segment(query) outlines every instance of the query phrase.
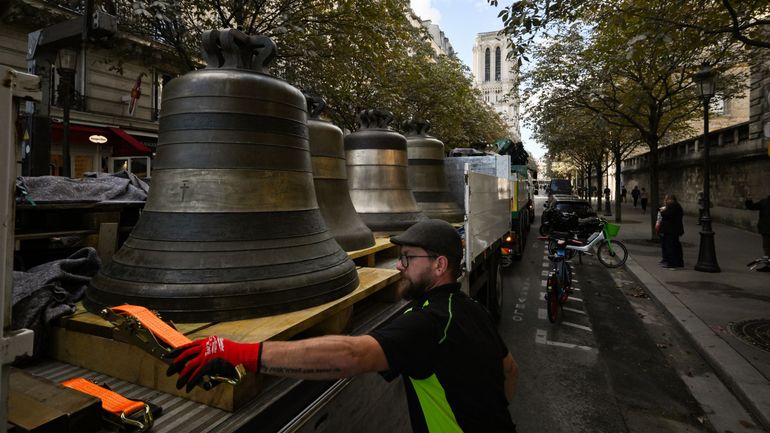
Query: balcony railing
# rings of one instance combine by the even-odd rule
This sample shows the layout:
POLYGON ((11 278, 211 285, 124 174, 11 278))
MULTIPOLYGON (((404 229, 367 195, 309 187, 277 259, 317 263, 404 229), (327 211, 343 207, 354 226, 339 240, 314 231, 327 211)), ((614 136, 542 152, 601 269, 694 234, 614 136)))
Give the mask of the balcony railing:
MULTIPOLYGON (((749 143, 749 129, 750 121, 710 132, 709 137, 710 153, 714 156, 734 157, 749 156, 743 146, 749 143)), ((704 144, 702 135, 697 137, 681 141, 671 145, 663 146, 658 149, 658 165, 663 166, 674 163, 681 164, 693 164, 702 162, 704 144)), ((649 152, 640 155, 625 159, 622 164, 622 171, 630 171, 648 168, 649 158, 649 152)))

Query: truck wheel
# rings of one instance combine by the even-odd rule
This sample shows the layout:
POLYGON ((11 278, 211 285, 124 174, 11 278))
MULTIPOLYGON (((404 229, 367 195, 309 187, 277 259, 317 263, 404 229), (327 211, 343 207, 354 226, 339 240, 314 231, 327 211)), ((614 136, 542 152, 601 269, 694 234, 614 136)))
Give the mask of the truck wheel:
POLYGON ((524 250, 525 248, 528 231, 528 224, 522 218, 517 221, 518 225, 517 248, 518 250, 514 257, 516 261, 520 261, 522 259, 524 250))
POLYGON ((488 270, 489 273, 486 288, 484 299, 484 304, 490 313, 495 324, 499 324, 501 318, 503 298, 503 291, 502 272, 500 264, 500 257, 498 253, 491 258, 488 270))

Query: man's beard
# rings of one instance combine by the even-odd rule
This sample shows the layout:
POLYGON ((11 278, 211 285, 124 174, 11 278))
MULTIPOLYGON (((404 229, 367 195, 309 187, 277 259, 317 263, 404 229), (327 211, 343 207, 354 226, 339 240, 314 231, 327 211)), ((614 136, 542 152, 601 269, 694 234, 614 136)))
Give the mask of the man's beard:
POLYGON ((399 280, 398 291, 400 294, 402 299, 408 300, 421 299, 425 294, 429 286, 430 282, 424 275, 420 276, 418 280, 413 282, 402 275, 401 279, 399 280))

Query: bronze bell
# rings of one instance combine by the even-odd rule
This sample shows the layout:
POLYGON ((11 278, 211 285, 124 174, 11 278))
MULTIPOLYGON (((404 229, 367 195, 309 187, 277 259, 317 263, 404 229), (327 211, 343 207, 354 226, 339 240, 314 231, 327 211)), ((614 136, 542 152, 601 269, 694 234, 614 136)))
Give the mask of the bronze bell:
POLYGON ((406 131, 409 181, 412 191, 419 206, 428 217, 442 219, 451 223, 458 223, 463 221, 464 213, 452 198, 445 173, 444 160, 444 144, 434 137, 427 134, 430 129, 430 122, 426 120, 411 120, 404 122, 403 126, 406 131))
POLYGON ((171 81, 164 91, 157 154, 154 165, 152 185, 144 211, 127 241, 89 285, 85 304, 89 312, 124 303, 137 304, 159 312, 165 318, 180 322, 229 321, 287 312, 327 302, 347 294, 359 285, 355 266, 327 229, 316 201, 309 148, 305 98, 299 90, 263 71, 275 55, 275 45, 268 37, 250 36, 231 29, 204 32, 203 47, 208 66, 171 81))
POLYGON ((313 177, 318 205, 329 230, 343 249, 347 251, 359 250, 373 246, 375 242, 372 231, 366 226, 357 213, 350 198, 348 187, 342 131, 332 123, 318 118, 326 105, 323 98, 306 95, 309 118, 308 123, 310 150, 312 159, 313 177))
POLYGON ((406 141, 405 137, 388 127, 393 119, 392 113, 380 110, 364 110, 358 114, 359 130, 346 136, 344 139, 351 198, 356 210, 367 225, 374 231, 390 232, 404 230, 417 222, 427 218, 419 209, 408 183, 406 141))

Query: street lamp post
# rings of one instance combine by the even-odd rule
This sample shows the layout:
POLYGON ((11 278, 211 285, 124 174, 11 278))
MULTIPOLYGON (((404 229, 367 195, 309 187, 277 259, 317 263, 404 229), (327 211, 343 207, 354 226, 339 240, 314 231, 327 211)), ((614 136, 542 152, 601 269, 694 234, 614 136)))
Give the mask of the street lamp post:
POLYGON ((71 177, 71 162, 69 136, 70 128, 70 111, 72 104, 72 98, 74 87, 74 83, 76 68, 77 52, 70 49, 64 48, 58 51, 57 66, 57 71, 60 77, 60 81, 58 87, 58 91, 61 102, 63 113, 62 146, 63 166, 62 175, 66 177, 71 177))
POLYGON ((703 150, 704 154, 703 177, 703 197, 705 209, 701 218, 701 224, 699 254, 695 270, 703 272, 721 272, 717 260, 715 249, 714 234, 712 230, 710 212, 710 160, 708 135, 709 131, 709 101, 715 95, 716 79, 716 73, 708 64, 704 64, 702 68, 693 78, 699 95, 703 99, 704 111, 704 119, 703 150))

